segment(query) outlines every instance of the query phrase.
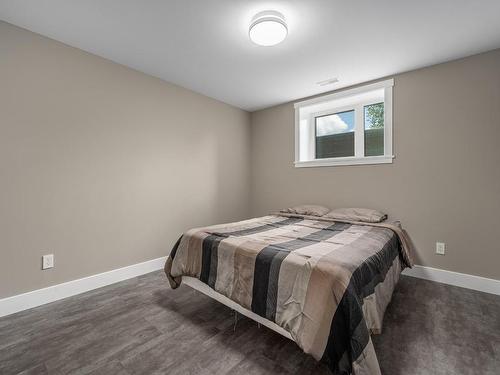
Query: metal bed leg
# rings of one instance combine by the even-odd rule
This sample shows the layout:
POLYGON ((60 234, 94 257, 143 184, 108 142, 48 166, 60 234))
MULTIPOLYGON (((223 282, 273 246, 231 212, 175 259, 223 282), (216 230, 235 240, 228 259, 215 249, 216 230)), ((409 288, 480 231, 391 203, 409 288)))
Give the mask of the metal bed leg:
POLYGON ((232 310, 234 311, 234 323, 233 332, 237 331, 236 330, 236 328, 238 320, 238 312, 236 310, 232 310))

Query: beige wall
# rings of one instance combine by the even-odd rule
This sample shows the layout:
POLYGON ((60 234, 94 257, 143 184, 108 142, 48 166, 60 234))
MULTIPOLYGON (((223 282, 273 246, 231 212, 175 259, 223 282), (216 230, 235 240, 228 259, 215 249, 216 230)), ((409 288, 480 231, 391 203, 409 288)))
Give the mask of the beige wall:
POLYGON ((394 146, 396 158, 392 165, 294 168, 294 112, 292 102, 250 114, 238 109, 10 25, 0 22, 0 298, 166 255, 181 232, 190 227, 240 219, 298 203, 315 202, 333 207, 364 206, 386 210, 391 216, 400 218, 417 243, 419 264, 500 279, 500 148, 500 50, 396 76, 394 91, 394 146), (41 255, 55 253, 56 268, 41 272, 41 255), (447 256, 434 255, 435 241, 447 242, 447 256))
POLYGON ((180 233, 190 227, 239 219, 248 215, 250 115, 246 112, 10 25, 0 21, 0 298, 167 255, 180 233), (41 271, 41 255, 54 252, 56 266, 53 270, 41 271))
POLYGON ((354 206, 369 207, 384 210, 394 217, 400 218, 411 234, 418 249, 418 264, 500 279, 500 49, 492 52, 395 76, 394 97, 394 163, 389 165, 294 168, 294 109, 291 103, 252 113, 252 172, 251 207, 255 216, 279 208, 302 203, 319 203, 331 207, 354 206), (435 255, 435 241, 445 241, 447 248, 446 256, 435 255))

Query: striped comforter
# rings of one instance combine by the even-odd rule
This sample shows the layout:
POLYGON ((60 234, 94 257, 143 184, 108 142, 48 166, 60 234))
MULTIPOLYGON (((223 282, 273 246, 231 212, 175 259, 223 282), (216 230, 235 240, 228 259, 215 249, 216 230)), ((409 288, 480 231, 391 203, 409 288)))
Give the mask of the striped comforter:
POLYGON ((183 275, 198 278, 215 290, 248 309, 274 322, 288 331, 299 346, 318 360, 325 361, 334 374, 381 374, 370 334, 380 332, 383 315, 403 267, 411 264, 403 232, 399 227, 358 223, 334 222, 319 218, 271 215, 239 222, 189 230, 176 243, 165 265, 165 270, 173 288, 179 287, 183 275))

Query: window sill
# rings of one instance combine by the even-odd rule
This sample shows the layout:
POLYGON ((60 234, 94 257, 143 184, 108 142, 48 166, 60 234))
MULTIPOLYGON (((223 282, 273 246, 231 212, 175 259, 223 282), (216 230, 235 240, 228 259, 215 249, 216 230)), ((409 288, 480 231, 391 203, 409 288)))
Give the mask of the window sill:
POLYGON ((392 163, 395 156, 371 156, 369 157, 360 157, 362 158, 354 157, 330 158, 310 160, 308 161, 298 161, 294 163, 296 168, 309 167, 341 166, 354 165, 386 164, 392 163))

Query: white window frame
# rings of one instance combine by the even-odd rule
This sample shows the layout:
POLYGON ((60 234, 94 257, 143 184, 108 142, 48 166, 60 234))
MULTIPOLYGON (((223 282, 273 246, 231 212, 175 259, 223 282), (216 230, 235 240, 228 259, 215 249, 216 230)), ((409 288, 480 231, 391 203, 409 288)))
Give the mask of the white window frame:
POLYGON ((330 166, 351 165, 374 164, 383 164, 392 163, 394 158, 393 151, 393 124, 392 119, 393 107, 392 103, 393 95, 392 91, 394 83, 394 79, 390 79, 366 85, 295 103, 295 167, 311 167, 330 166), (315 138, 316 126, 315 121, 316 117, 335 114, 341 112, 350 111, 355 110, 355 155, 348 157, 324 158, 316 159, 315 150, 315 138), (383 89, 384 95, 384 155, 378 156, 364 156, 364 107, 373 104, 381 103, 380 99, 370 100, 356 101, 356 96, 362 94, 383 89), (300 113, 301 108, 306 108, 316 104, 329 102, 337 99, 353 97, 353 103, 348 105, 337 106, 308 114, 306 119, 309 121, 308 148, 307 160, 300 160, 300 122, 301 118, 300 113))

